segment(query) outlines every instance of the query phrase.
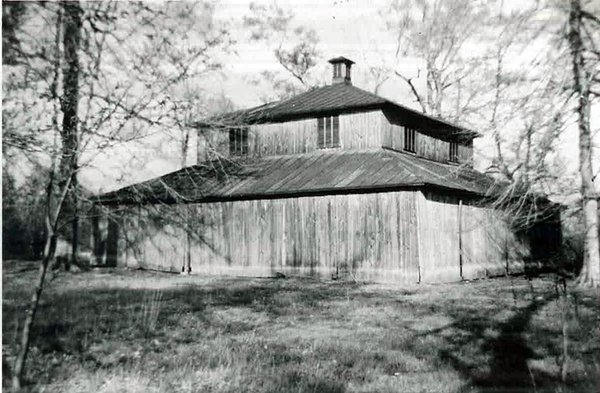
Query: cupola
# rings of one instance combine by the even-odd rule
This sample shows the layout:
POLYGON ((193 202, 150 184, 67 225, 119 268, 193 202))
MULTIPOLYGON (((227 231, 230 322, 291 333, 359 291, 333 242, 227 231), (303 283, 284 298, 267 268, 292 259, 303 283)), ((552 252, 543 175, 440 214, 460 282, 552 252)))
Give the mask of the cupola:
POLYGON ((340 56, 329 60, 333 67, 333 73, 332 84, 336 84, 341 83, 351 84, 351 67, 354 61, 344 57, 340 56))

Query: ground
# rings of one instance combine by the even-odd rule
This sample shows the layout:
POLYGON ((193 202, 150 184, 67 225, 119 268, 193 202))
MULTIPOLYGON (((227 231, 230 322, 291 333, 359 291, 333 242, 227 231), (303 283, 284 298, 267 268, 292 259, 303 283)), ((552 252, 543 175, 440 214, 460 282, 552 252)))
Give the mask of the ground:
MULTIPOLYGON (((62 273, 48 284, 36 322, 27 378, 30 390, 50 392, 445 392, 493 392, 516 391, 585 392, 600 391, 600 313, 597 292, 571 292, 568 333, 568 384, 560 384, 562 336, 562 310, 552 277, 529 280, 513 277, 439 285, 395 286, 305 279, 210 278, 138 271, 96 270, 90 272, 62 273)), ((6 378, 36 273, 33 263, 4 263, 3 276, 3 371, 6 378)))

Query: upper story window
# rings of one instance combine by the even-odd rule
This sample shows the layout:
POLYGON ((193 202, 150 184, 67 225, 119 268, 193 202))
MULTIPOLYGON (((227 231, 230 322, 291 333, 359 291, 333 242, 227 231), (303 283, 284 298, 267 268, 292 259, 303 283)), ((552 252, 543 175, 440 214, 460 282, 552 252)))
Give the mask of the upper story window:
POLYGON ((458 143, 456 142, 450 142, 449 145, 449 161, 453 162, 457 162, 459 161, 458 156, 458 143))
POLYGON ((248 153, 248 127, 237 127, 235 128, 229 128, 229 149, 230 155, 242 155, 248 153))
POLYGON ((332 116, 326 117, 318 118, 318 133, 317 144, 319 149, 328 148, 334 148, 340 146, 339 134, 339 116, 332 116))
POLYGON ((404 129, 404 150, 409 152, 416 153, 416 133, 415 129, 414 129, 406 127, 404 129))

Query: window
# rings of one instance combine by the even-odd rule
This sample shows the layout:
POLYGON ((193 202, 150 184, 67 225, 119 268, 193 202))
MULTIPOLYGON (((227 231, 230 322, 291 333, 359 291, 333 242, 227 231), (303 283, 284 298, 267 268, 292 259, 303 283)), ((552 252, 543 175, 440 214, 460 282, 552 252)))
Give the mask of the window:
POLYGON ((230 155, 242 155, 248 153, 248 127, 238 127, 236 128, 229 128, 229 147, 230 155))
POLYGON ((325 148, 334 148, 340 146, 339 135, 339 116, 331 116, 331 117, 318 118, 318 148, 322 149, 325 148))
POLYGON ((407 151, 414 153, 416 152, 416 133, 415 129, 414 129, 406 127, 404 129, 404 150, 407 151))
POLYGON ((458 143, 456 142, 450 142, 449 145, 449 161, 454 162, 458 162, 458 143))

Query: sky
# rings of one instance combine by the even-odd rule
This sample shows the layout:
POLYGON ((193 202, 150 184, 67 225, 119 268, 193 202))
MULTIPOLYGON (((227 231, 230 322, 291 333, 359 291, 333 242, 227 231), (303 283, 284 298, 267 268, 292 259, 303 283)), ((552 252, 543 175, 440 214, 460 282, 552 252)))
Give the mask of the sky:
MULTIPOLYGON (((367 67, 389 64, 395 61, 396 39, 387 32, 381 13, 387 1, 375 0, 365 1, 352 0, 296 1, 282 0, 277 2, 282 7, 291 9, 295 15, 293 21, 294 25, 301 25, 315 29, 320 39, 319 49, 323 62, 316 66, 318 74, 325 84, 330 80, 330 66, 325 60, 338 56, 345 56, 357 62, 353 68, 353 85, 369 90, 370 81, 366 75, 367 67)), ((231 25, 231 33, 236 41, 235 53, 223 57, 224 67, 220 73, 202 82, 204 88, 215 93, 221 93, 232 99, 237 107, 244 108, 262 104, 261 97, 265 93, 247 81, 266 70, 280 70, 271 50, 267 45, 248 41, 248 33, 243 27, 242 20, 249 12, 250 1, 238 0, 223 0, 217 2, 215 18, 231 25)), ((179 150, 166 148, 160 157, 156 157, 156 146, 150 141, 146 147, 125 146, 106 160, 109 164, 102 164, 102 171, 92 168, 82 173, 82 182, 93 192, 104 192, 179 169, 179 150), (148 159, 124 172, 122 158, 129 154, 136 155, 140 154, 148 159)), ((382 96, 415 109, 419 109, 405 83, 398 79, 391 78, 378 92, 382 96)), ((562 154, 571 172, 577 170, 577 136, 575 127, 571 127, 562 137, 562 154)), ((422 58, 406 58, 397 65, 399 71, 408 76, 417 77, 417 88, 424 89, 425 80, 416 76, 424 75, 422 58)), ((475 141, 476 168, 483 169, 477 157, 488 157, 490 138, 481 138, 475 141)), ((598 110, 594 108, 592 112, 594 128, 600 126, 598 110)), ((507 7, 519 7, 522 2, 515 0, 506 0, 507 7)), ((255 3, 269 5, 273 1, 255 1, 255 3)), ((196 153, 192 148, 190 157, 196 153)))
MULTIPOLYGON (((367 67, 388 64, 394 61, 396 46, 395 38, 384 29, 384 22, 380 14, 388 2, 379 0, 369 1, 331 0, 317 1, 288 1, 277 1, 282 8, 292 10, 294 16, 293 23, 311 28, 317 32, 320 42, 317 47, 323 60, 339 56, 344 56, 357 62, 353 67, 353 84, 365 89, 369 83, 364 74, 367 67)), ((230 81, 233 85, 238 81, 236 77, 255 75, 265 70, 281 70, 280 66, 275 60, 272 49, 254 42, 244 42, 248 33, 241 29, 234 33, 239 42, 237 48, 237 55, 231 57, 227 60, 225 70, 230 76, 230 81)), ((247 15, 251 1, 225 0, 218 3, 216 17, 225 20, 241 21, 247 15)), ((248 106, 260 104, 260 97, 252 90, 237 89, 232 96, 240 106, 248 106)), ((412 100, 407 100, 408 94, 400 95, 393 90, 399 89, 405 91, 405 86, 398 83, 382 92, 390 98, 395 95, 412 106, 412 100)), ((405 71, 416 74, 417 68, 422 62, 418 59, 407 58, 400 66, 405 71)), ((316 66, 325 80, 329 82, 330 74, 329 64, 324 62, 316 66)), ((273 1, 253 1, 257 4, 270 5, 273 1)))

